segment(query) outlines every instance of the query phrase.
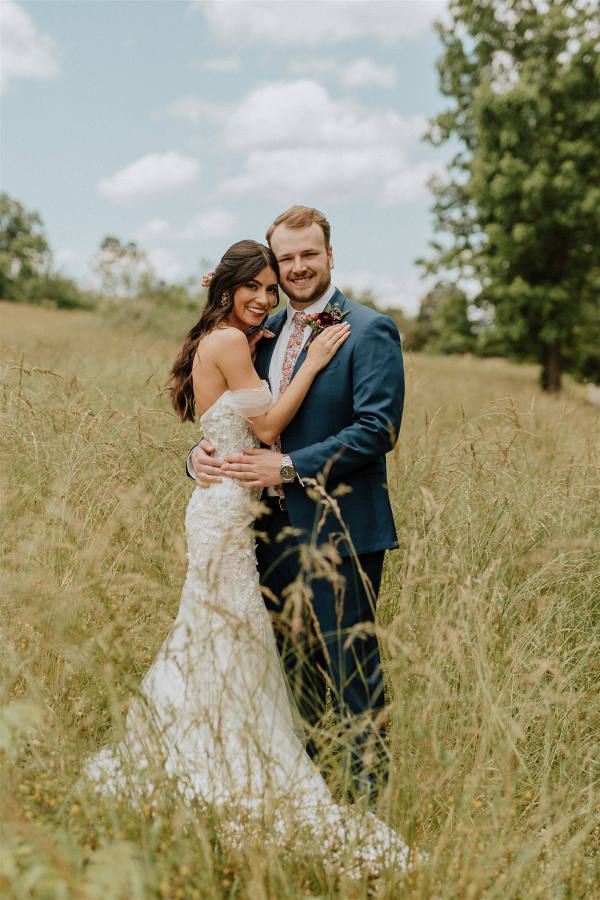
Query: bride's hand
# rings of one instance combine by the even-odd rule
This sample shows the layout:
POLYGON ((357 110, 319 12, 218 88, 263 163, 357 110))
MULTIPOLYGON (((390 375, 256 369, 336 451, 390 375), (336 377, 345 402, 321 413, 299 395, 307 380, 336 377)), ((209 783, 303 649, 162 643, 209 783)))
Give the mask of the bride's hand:
POLYGON ((307 353, 307 362, 311 363, 318 371, 324 368, 327 364, 335 355, 338 350, 349 336, 351 327, 349 323, 343 322, 324 329, 310 344, 307 353))
POLYGON ((275 337, 274 333, 265 326, 247 336, 248 342, 250 349, 252 361, 255 362, 257 351, 257 345, 261 338, 271 338, 275 337))

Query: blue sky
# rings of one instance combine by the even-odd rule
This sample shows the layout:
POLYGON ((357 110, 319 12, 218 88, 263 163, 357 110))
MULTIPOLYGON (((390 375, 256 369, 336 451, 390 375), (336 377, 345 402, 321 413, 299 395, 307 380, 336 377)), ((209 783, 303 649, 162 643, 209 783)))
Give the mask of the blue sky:
POLYGON ((2 189, 42 215, 55 260, 65 273, 90 282, 90 264, 105 234, 136 240, 161 276, 171 280, 202 272, 200 260, 216 261, 233 240, 250 237, 261 240, 272 219, 293 203, 318 206, 331 220, 336 284, 371 290, 382 300, 414 313, 425 290, 415 258, 426 253, 432 233, 431 198, 424 183, 449 157, 449 148, 435 149, 420 140, 428 119, 444 108, 447 102, 438 92, 435 65, 441 46, 431 24, 446 8, 442 0, 220 0, 211 3, 181 0, 2 0, 2 189))

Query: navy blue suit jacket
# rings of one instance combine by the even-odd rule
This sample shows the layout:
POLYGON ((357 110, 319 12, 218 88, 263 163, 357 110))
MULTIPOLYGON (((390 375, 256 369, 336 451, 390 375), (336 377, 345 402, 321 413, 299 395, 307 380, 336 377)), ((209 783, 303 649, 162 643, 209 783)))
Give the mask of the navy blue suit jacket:
MULTIPOLYGON (((300 478, 316 478, 320 472, 326 477, 326 491, 332 495, 341 483, 351 491, 336 498, 342 518, 350 533, 352 548, 342 539, 338 545, 341 556, 398 547, 397 536, 388 493, 385 454, 394 447, 400 427, 404 400, 404 377, 400 336, 396 325, 391 318, 351 301, 337 289, 330 302, 348 314, 343 319, 352 324, 351 335, 326 367, 318 373, 297 414, 281 436, 282 452, 290 455, 300 478)), ((285 498, 292 526, 300 531, 305 539, 314 535, 323 510, 302 485, 296 482, 284 485, 285 498)), ((257 350, 256 368, 261 378, 268 381, 269 365, 275 342, 274 338, 260 340, 257 350)), ((337 517, 329 513, 318 536, 318 544, 341 535, 342 527, 337 517)), ((269 319, 269 327, 278 337, 286 318, 286 309, 269 319)), ((306 359, 306 353, 301 350, 293 375, 306 359)), ((277 385, 270 385, 273 392, 277 392, 277 385)))

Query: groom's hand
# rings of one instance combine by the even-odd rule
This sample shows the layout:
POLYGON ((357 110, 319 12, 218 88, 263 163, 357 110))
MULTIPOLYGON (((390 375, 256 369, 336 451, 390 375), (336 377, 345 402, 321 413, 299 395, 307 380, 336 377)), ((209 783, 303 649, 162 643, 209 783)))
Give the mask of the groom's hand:
POLYGON ((211 457, 215 448, 208 440, 204 439, 193 449, 191 456, 191 461, 195 476, 196 484, 200 487, 205 488, 209 487, 212 482, 222 482, 222 472, 221 468, 223 460, 211 457))
POLYGON ((269 449, 258 449, 242 447, 243 454, 235 456, 226 456, 222 468, 222 474, 237 480, 239 484, 245 487, 264 487, 273 486, 281 483, 280 469, 283 461, 283 454, 269 449))

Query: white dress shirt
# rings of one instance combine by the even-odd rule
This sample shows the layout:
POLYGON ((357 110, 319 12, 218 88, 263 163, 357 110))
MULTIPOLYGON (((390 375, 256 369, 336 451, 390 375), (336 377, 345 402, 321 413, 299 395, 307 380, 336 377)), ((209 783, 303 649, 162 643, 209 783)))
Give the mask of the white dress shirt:
MULTIPOLYGON (((287 345, 294 329, 293 317, 297 311, 288 301, 287 308, 287 318, 277 338, 270 362, 268 376, 272 394, 277 399, 287 345)), ((309 306, 305 307, 303 311, 310 315, 323 312, 335 293, 336 287, 332 284, 324 294, 309 306)), ((304 332, 302 346, 304 347, 312 332, 310 325, 306 325, 304 332)), ((278 497, 273 487, 267 487, 267 495, 271 497, 278 497)))
MULTIPOLYGON (((273 396, 277 399, 286 350, 294 328, 293 317, 297 311, 288 301, 287 310, 287 318, 277 338, 274 350, 270 361, 268 377, 273 396)), ((334 295, 336 288, 331 284, 327 292, 309 306, 304 307, 303 311, 308 314, 317 314, 323 312, 334 295)), ((309 325, 305 326, 302 346, 304 347, 312 331, 309 325)))

